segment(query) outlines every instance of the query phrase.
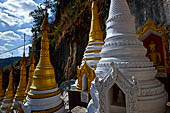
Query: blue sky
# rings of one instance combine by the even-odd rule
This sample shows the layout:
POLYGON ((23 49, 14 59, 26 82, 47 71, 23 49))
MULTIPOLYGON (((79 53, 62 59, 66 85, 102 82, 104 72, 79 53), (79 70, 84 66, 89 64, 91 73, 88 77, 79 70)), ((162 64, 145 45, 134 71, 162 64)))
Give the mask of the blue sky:
POLYGON ((0 0, 0 54, 0 58, 5 58, 17 56, 22 56, 23 54, 23 47, 20 48, 16 50, 9 52, 10 53, 1 54, 2 53, 4 52, 20 46, 23 45, 24 42, 23 37, 25 32, 26 36, 26 43, 30 43, 30 44, 26 45, 26 54, 28 57, 28 47, 32 45, 31 44, 30 41, 32 35, 31 30, 33 24, 32 22, 33 18, 29 16, 29 12, 37 8, 37 5, 43 1, 41 0, 0 0))

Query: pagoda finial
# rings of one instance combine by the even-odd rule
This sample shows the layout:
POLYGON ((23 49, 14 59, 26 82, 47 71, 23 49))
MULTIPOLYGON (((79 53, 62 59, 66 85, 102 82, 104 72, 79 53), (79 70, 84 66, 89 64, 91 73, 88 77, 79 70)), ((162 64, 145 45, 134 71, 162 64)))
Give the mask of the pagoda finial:
POLYGON ((98 13, 98 9, 96 0, 93 0, 92 5, 92 9, 91 7, 92 12, 91 27, 89 35, 89 42, 102 41, 103 41, 103 34, 101 30, 99 19, 98 13))
POLYGON ((130 10, 126 1, 127 0, 111 0, 111 2, 109 12, 109 16, 107 21, 108 21, 113 18, 119 15, 130 15, 130 10))
POLYGON ((45 16, 42 24, 41 27, 42 33, 44 31, 48 31, 49 30, 48 21, 48 16, 47 7, 45 10, 45 16))

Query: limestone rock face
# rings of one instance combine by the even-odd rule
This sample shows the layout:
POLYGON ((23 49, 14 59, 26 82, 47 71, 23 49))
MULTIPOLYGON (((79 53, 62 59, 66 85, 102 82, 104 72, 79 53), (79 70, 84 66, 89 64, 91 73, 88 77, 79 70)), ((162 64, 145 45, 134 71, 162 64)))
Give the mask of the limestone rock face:
MULTIPOLYGON (((165 111, 165 107, 167 96, 166 92, 165 92, 163 84, 160 83, 155 77, 157 70, 153 67, 153 63, 145 56, 146 54, 146 50, 143 45, 138 39, 136 34, 134 17, 130 14, 130 11, 127 3, 126 0, 111 0, 110 8, 109 12, 109 16, 106 22, 106 30, 107 34, 104 45, 102 48, 100 55, 101 55, 101 58, 99 62, 95 71, 97 77, 102 80, 111 67, 111 63, 114 62, 115 65, 119 70, 126 78, 127 80, 131 80, 133 76, 138 83, 138 89, 136 106, 137 108, 134 113, 164 113, 165 111)), ((88 112, 89 110, 89 113, 94 113, 98 112, 97 110, 101 105, 99 104, 96 108, 97 103, 98 103, 97 99, 93 98, 94 97, 95 97, 102 92, 100 92, 96 93, 95 88, 91 88, 91 93, 93 100, 92 104, 87 107, 89 107, 88 112), (95 108, 94 112, 90 112, 91 108, 95 108)), ((111 111, 108 111, 108 113, 111 113, 111 111)), ((94 86, 93 84, 92 87, 94 86)), ((103 92, 106 93, 108 92, 103 92)))

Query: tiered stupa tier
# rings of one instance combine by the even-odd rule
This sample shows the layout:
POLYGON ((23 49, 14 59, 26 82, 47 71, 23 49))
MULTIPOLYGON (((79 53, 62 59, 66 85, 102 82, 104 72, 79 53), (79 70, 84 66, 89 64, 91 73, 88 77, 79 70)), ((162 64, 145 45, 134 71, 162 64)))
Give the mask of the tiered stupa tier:
POLYGON ((91 27, 89 35, 89 40, 88 44, 84 53, 84 56, 82 62, 82 66, 84 63, 86 59, 87 64, 93 68, 96 68, 96 66, 100 59, 100 55, 99 54, 104 43, 103 38, 103 34, 101 30, 98 14, 98 9, 97 5, 96 0, 93 0, 92 5, 92 12, 91 27))
POLYGON ((0 73, 0 107, 4 96, 4 91, 3 86, 2 82, 3 84, 3 75, 1 70, 0 73))
MULTIPOLYGON (((105 79, 106 74, 111 68, 111 63, 115 63, 114 64, 118 69, 126 78, 128 80, 132 80, 134 77, 137 82, 138 87, 138 91, 136 101, 136 109, 132 112, 135 113, 164 113, 165 111, 165 107, 167 96, 166 92, 162 83, 159 82, 155 77, 157 70, 153 67, 153 63, 145 56, 147 51, 144 47, 142 42, 138 40, 138 38, 136 34, 134 18, 130 13, 130 11, 127 3, 126 0, 111 0, 111 4, 110 7, 108 20, 106 22, 106 26, 107 35, 105 41, 104 46, 103 46, 100 54, 101 58, 99 62, 95 71, 96 75, 99 79, 100 80, 105 79)), ((93 99, 90 103, 88 107, 88 112, 91 113, 96 113, 100 112, 98 110, 99 106, 103 106, 98 104, 98 95, 101 93, 109 93, 107 92, 98 92, 95 88, 94 86, 95 82, 92 86, 91 91, 91 95, 93 99)), ((115 111, 109 111, 106 113, 111 113, 115 111)), ((106 94, 101 94, 102 95, 108 95, 106 94)), ((110 87, 112 86, 108 86, 106 87, 110 87)), ((129 104, 128 102, 125 104, 129 104)), ((119 83, 122 84, 124 83, 119 83)))
POLYGON ((89 40, 88 44, 84 53, 84 55, 81 66, 77 68, 77 76, 78 78, 77 89, 81 90, 85 88, 82 88, 82 81, 84 76, 83 76, 85 73, 87 80, 88 78, 88 89, 90 92, 91 82, 95 77, 96 76, 93 71, 94 71, 100 59, 100 55, 99 54, 104 43, 103 38, 103 34, 101 30, 100 25, 98 14, 98 9, 97 5, 96 0, 93 0, 92 5, 92 12, 91 27, 89 35, 89 40))
POLYGON ((38 64, 34 72, 33 78, 33 82, 26 98, 26 102, 24 105, 24 112, 27 113, 63 113, 65 112, 63 99, 62 101, 60 97, 61 95, 60 90, 57 85, 55 78, 55 74, 54 69, 50 61, 49 47, 48 32, 49 28, 48 23, 48 19, 47 8, 46 10, 45 17, 43 21, 43 23, 41 27, 42 33, 43 35, 41 41, 41 46, 40 59, 38 64))
POLYGON ((13 76, 13 66, 11 65, 10 69, 9 82, 8 87, 5 93, 5 96, 2 103, 1 107, 1 111, 2 113, 6 113, 6 111, 10 111, 10 107, 12 106, 14 95, 14 91, 13 76))
POLYGON ((24 51, 22 61, 20 72, 20 78, 19 85, 18 85, 16 93, 13 101, 13 106, 12 104, 13 110, 14 110, 18 111, 19 105, 19 104, 22 105, 26 96, 26 92, 25 94, 27 84, 26 75, 26 65, 25 50, 25 45, 24 47, 24 51))
MULTIPOLYGON (((35 64, 34 53, 32 48, 32 57, 31 57, 31 64, 29 69, 29 78, 28 78, 28 84, 27 83, 26 96, 28 93, 30 89, 30 87, 33 81, 33 74, 34 74, 35 66, 34 65, 35 64)), ((33 47, 32 47, 33 48, 33 47)))

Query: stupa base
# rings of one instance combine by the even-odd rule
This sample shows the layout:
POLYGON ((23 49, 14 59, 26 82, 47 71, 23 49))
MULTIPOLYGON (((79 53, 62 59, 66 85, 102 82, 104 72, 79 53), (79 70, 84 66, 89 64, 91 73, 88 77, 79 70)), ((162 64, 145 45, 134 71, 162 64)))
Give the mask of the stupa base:
POLYGON ((39 98, 32 98, 28 96, 27 96, 26 100, 28 101, 24 104, 24 112, 29 113, 43 113, 41 112, 46 113, 64 113, 66 112, 64 107, 64 103, 61 99, 60 96, 61 96, 60 92, 58 93, 57 93, 59 90, 58 88, 54 88, 56 89, 41 91, 35 91, 31 90, 30 93, 34 95, 39 95, 39 98), (50 94, 55 93, 55 91, 57 95, 50 97, 45 97, 41 98, 40 99, 41 95, 46 95, 50 94))
POLYGON ((1 110, 1 113, 6 113, 7 109, 9 109, 9 111, 12 104, 12 102, 8 103, 6 103, 2 102, 1 108, 0 112, 1 110))

